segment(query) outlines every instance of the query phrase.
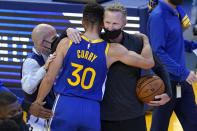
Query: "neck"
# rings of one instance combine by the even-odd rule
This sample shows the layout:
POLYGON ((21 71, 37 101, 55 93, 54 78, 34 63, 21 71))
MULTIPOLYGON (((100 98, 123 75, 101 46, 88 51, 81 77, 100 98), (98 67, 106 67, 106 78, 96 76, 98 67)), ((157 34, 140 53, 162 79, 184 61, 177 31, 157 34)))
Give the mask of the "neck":
POLYGON ((174 9, 176 9, 176 5, 173 5, 173 4, 168 1, 170 0, 165 0, 165 1, 168 5, 174 9))
POLYGON ((34 48, 38 54, 39 55, 41 55, 41 53, 35 46, 34 48))
POLYGON ((96 40, 101 39, 100 36, 100 31, 98 29, 94 29, 90 30, 87 29, 83 35, 88 39, 91 40, 96 40))
POLYGON ((123 37, 123 34, 122 31, 118 37, 114 39, 110 39, 110 42, 116 43, 120 43, 122 41, 123 37))

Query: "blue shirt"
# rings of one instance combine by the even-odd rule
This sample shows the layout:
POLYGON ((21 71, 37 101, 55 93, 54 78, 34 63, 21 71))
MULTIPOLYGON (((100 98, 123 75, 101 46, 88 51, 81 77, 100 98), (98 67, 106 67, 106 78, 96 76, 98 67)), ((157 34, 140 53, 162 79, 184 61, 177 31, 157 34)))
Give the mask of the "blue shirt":
POLYGON ((106 55, 108 50, 109 44, 105 41, 101 39, 92 41, 88 40, 86 37, 82 36, 82 41, 78 44, 72 44, 71 40, 70 42, 70 47, 64 59, 64 63, 62 71, 58 79, 54 89, 58 93, 62 94, 62 95, 79 97, 88 99, 92 100, 101 101, 102 99, 103 94, 103 90, 105 87, 104 82, 106 78, 107 72, 108 71, 106 61, 106 55))
POLYGON ((178 13, 176 9, 171 8, 168 4, 163 1, 159 1, 159 2, 158 6, 154 9, 150 15, 148 22, 147 29, 152 49, 156 52, 160 59, 166 67, 168 72, 169 72, 170 78, 171 80, 180 82, 186 80, 190 72, 190 71, 186 69, 185 58, 185 53, 184 55, 185 48, 187 51, 191 51, 193 49, 197 48, 196 44, 189 41, 184 42, 183 33, 183 32, 180 21, 178 17, 178 13))

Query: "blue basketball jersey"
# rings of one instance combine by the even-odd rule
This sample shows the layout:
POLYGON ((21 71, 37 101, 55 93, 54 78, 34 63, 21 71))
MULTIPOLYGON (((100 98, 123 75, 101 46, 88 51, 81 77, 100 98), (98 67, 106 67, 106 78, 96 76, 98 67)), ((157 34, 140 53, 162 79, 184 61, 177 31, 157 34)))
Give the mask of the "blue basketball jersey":
POLYGON ((105 86, 105 81, 108 69, 107 66, 106 60, 106 56, 108 51, 109 45, 106 41, 102 40, 97 40, 91 41, 86 38, 87 37, 81 36, 82 37, 82 41, 78 44, 72 44, 71 40, 70 42, 70 47, 64 59, 63 68, 56 83, 55 90, 58 93, 69 96, 76 96, 93 100, 100 101, 102 100, 103 93, 105 86))

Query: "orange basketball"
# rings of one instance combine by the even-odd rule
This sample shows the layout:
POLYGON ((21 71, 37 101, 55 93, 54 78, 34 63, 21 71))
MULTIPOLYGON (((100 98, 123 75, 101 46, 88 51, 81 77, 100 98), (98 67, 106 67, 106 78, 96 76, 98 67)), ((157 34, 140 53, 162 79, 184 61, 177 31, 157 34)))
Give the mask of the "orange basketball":
POLYGON ((164 93, 165 89, 165 86, 162 79, 158 76, 153 74, 150 74, 146 75, 142 77, 137 81, 136 90, 137 95, 139 99, 143 102, 148 103, 150 101, 155 100, 155 96, 164 93))

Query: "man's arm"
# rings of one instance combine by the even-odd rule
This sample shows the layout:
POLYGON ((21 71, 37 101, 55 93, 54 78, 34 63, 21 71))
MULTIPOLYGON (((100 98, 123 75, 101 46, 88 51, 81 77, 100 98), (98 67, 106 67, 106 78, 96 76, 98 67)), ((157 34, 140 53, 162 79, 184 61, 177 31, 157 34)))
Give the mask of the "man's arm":
POLYGON ((172 59, 164 49, 165 49, 166 42, 168 35, 166 31, 165 31, 167 27, 162 17, 160 16, 156 16, 150 16, 149 18, 148 25, 149 37, 152 49, 155 51, 162 62, 166 67, 167 71, 172 74, 176 76, 180 76, 184 79, 186 79, 188 76, 190 72, 190 71, 186 69, 186 68, 182 66, 172 59))
POLYGON ((59 72, 61 67, 62 67, 63 61, 68 49, 69 45, 69 41, 66 37, 65 39, 62 39, 58 45, 56 52, 56 57, 52 62, 49 67, 48 71, 41 83, 38 93, 36 101, 39 104, 43 104, 43 101, 44 99, 50 91, 52 87, 57 75, 58 75, 59 72))
POLYGON ((172 92, 171 85, 168 72, 167 71, 165 68, 165 67, 159 59, 157 55, 153 52, 153 56, 155 64, 155 65, 152 69, 154 72, 155 73, 163 80, 165 87, 165 93, 164 93, 160 95, 155 96, 155 99, 157 99, 156 101, 152 101, 148 104, 152 106, 156 106, 163 105, 169 101, 171 96, 172 96, 172 92))
POLYGON ((132 66, 140 67, 141 68, 148 69, 154 66, 153 56, 152 55, 152 51, 149 44, 148 39, 145 35, 141 34, 139 34, 137 35, 143 38, 143 41, 144 47, 142 52, 141 55, 140 55, 133 51, 130 51, 123 46, 119 44, 115 43, 111 43, 109 49, 108 56, 110 57, 107 57, 107 63, 108 67, 113 63, 117 61, 120 61, 125 64, 132 66))
POLYGON ((136 33, 138 34, 134 34, 137 36, 141 38, 142 38, 143 43, 143 47, 141 53, 141 55, 145 58, 153 58, 152 50, 150 45, 148 37, 145 35, 140 33, 136 33))
POLYGON ((197 43, 193 41, 185 40, 184 39, 185 51, 186 51, 190 53, 195 49, 197 49, 197 43))
POLYGON ((165 92, 169 95, 167 96, 171 97, 172 93, 171 85, 168 72, 167 71, 164 65, 160 60, 158 56, 153 52, 153 56, 155 64, 155 65, 152 69, 154 72, 156 74, 162 79, 166 88, 166 91, 165 92))
POLYGON ((29 94, 33 94, 36 91, 37 87, 37 86, 41 81, 46 73, 46 69, 45 71, 44 67, 40 67, 38 63, 33 59, 28 58, 24 61, 23 66, 22 73, 22 77, 21 82, 23 91, 24 91, 29 94))
POLYGON ((22 74, 21 85, 22 83, 22 89, 28 94, 33 94, 37 89, 38 84, 40 83, 46 73, 47 68, 48 70, 49 65, 55 57, 56 55, 55 53, 50 57, 49 57, 45 64, 43 65, 45 66, 40 67, 38 63, 33 59, 28 58, 24 61, 23 65, 22 74))

